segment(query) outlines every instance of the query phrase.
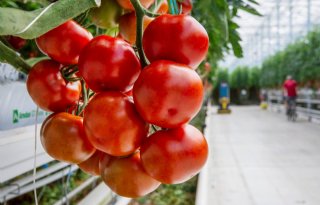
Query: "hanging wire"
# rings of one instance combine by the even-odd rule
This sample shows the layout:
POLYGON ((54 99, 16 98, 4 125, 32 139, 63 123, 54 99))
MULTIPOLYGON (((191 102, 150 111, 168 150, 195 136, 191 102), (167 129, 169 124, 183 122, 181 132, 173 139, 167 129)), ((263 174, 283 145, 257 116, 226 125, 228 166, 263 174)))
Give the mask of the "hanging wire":
POLYGON ((35 205, 38 205, 37 191, 36 188, 36 170, 37 166, 36 168, 37 154, 37 132, 38 116, 39 108, 38 105, 36 109, 35 124, 35 130, 34 147, 34 160, 33 177, 34 195, 35 205))

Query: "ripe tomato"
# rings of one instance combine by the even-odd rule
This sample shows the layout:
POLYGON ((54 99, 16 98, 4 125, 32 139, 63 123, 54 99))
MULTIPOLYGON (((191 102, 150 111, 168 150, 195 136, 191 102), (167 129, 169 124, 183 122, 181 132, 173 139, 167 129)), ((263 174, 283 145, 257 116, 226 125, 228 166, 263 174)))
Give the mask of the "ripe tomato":
MULTIPOLYGON (((117 0, 117 1, 122 8, 129 10, 134 11, 134 8, 130 1, 131 0, 117 0)), ((141 5, 146 8, 148 8, 153 4, 155 0, 140 0, 141 5)))
POLYGON ((174 128, 186 123, 193 117, 194 117, 199 110, 202 104, 203 94, 203 87, 202 82, 198 74, 188 66, 169 61, 157 61, 152 63, 144 69, 135 84, 133 90, 133 96, 136 108, 142 117, 148 122, 155 125, 167 128, 174 128))
POLYGON ((205 164, 208 156, 208 145, 202 133, 194 127, 190 125, 185 125, 176 129, 158 131, 146 139, 146 140, 141 147, 141 158, 142 164, 145 170, 150 176, 163 183, 168 184, 175 184, 184 182, 188 180, 198 173, 205 164))
POLYGON ((134 105, 127 96, 119 92, 103 92, 95 95, 90 101, 84 111, 84 125, 86 133, 91 143, 98 149, 113 156, 126 156, 136 151, 140 146, 143 139, 147 136, 148 130, 148 125, 144 122, 135 109, 134 105))
POLYGON ((105 155, 110 157, 110 156, 98 150, 96 150, 96 151, 90 158, 83 162, 82 162, 79 164, 78 165, 81 170, 89 174, 97 176, 100 175, 100 166, 99 168, 100 159, 105 156, 105 155))
POLYGON ((26 40, 19 37, 13 36, 10 36, 6 37, 6 39, 14 49, 19 50, 27 44, 27 41, 26 40))
POLYGON ((85 134, 83 126, 83 118, 76 116, 63 112, 50 115, 47 120, 43 124, 41 130, 41 142, 44 148, 49 155, 55 159, 58 160, 70 163, 78 164, 86 160, 95 152, 95 148, 91 145, 85 134))
MULTIPOLYGON (((120 17, 119 22, 119 32, 123 38, 131 44, 134 44, 136 40, 136 16, 135 12, 130 12, 132 13, 128 13, 120 17)), ((146 27, 150 24, 153 19, 154 18, 151 18, 146 16, 144 17, 143 26, 144 31, 146 27)))
MULTIPOLYGON (((104 182, 117 194, 125 197, 134 198, 140 197, 145 195, 155 190, 160 184, 160 183, 148 175, 144 170, 141 164, 140 155, 139 151, 137 153, 125 158, 114 158, 116 157, 111 158, 109 162, 101 169, 101 175, 104 182)), ((157 161, 152 162, 156 163, 157 161)))
POLYGON ((85 48, 81 54, 79 60, 79 67, 80 75, 84 78, 90 89, 96 92, 100 92, 108 90, 127 91, 134 83, 138 77, 141 70, 141 65, 132 47, 126 42, 118 38, 114 38, 106 35, 102 35, 93 39, 85 48))
POLYGON ((182 14, 190 14, 193 6, 192 4, 192 0, 183 0, 179 1, 179 0, 177 1, 179 9, 182 8, 182 14))
POLYGON ((144 33, 143 40, 143 48, 148 59, 152 62, 159 60, 170 60, 188 65, 193 68, 196 68, 206 56, 208 50, 209 42, 208 34, 201 24, 192 17, 185 15, 173 15, 165 14, 158 17, 149 24, 144 33))
POLYGON ((49 60, 43 60, 34 65, 29 73, 26 84, 29 94, 35 103, 41 108, 47 111, 57 112, 61 112, 66 110, 70 106, 74 105, 79 98, 81 90, 81 86, 79 82, 67 83, 63 78, 60 72, 61 65, 55 61, 49 60))
POLYGON ((94 24, 102 28, 104 28, 108 29, 109 28, 113 28, 117 26, 117 22, 122 12, 122 8, 119 5, 115 0, 102 0, 101 2, 101 6, 97 8, 92 9, 89 14, 91 19, 94 24))
POLYGON ((77 64, 79 55, 82 50, 92 38, 92 35, 87 30, 83 28, 75 22, 70 20, 57 27, 37 38, 36 37, 36 42, 39 48, 42 52, 46 54, 53 59, 63 64, 77 64))

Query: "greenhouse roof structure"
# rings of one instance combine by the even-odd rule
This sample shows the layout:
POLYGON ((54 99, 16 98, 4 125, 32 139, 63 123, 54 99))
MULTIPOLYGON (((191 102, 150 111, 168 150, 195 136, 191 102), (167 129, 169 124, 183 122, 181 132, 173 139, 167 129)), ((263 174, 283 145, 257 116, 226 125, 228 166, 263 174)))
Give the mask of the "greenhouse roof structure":
POLYGON ((221 66, 232 70, 239 66, 260 66, 264 59, 287 46, 289 44, 299 38, 304 36, 318 24, 320 23, 320 0, 259 0, 259 6, 254 6, 263 16, 254 16, 245 12, 239 12, 239 17, 235 20, 240 26, 239 32, 241 36, 242 40, 241 44, 243 48, 243 58, 240 59, 235 57, 232 52, 225 56, 224 60, 220 62, 221 66))

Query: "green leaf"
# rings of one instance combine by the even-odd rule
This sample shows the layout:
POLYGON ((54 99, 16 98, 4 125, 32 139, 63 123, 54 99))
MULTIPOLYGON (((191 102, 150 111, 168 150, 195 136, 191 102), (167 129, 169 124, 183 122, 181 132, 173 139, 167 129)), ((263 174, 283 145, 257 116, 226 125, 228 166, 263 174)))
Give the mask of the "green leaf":
POLYGON ((31 66, 22 59, 18 54, 18 53, 13 50, 5 45, 4 43, 0 41, 0 62, 8 63, 15 67, 17 70, 21 72, 26 74, 30 71, 31 67, 31 66))
POLYGON ((38 9, 34 11, 25 11, 17 9, 11 8, 0 8, 0 35, 11 35, 18 36, 25 39, 31 39, 35 38, 60 25, 66 21, 75 17, 87 10, 93 7, 100 6, 101 0, 62 0, 51 4, 44 8, 38 9))
POLYGON ((259 16, 262 16, 256 9, 247 4, 248 5, 243 5, 238 8, 242 10, 243 10, 251 14, 259 16))

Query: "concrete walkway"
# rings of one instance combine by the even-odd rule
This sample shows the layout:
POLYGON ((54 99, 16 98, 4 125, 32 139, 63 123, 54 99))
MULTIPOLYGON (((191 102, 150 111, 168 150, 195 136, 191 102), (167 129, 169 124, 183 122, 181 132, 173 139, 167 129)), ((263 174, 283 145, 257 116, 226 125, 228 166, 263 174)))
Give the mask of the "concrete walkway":
POLYGON ((303 120, 298 120, 296 123, 288 122, 283 114, 279 114, 272 112, 262 110, 258 107, 232 107, 232 115, 216 115, 216 108, 210 108, 208 119, 208 128, 207 137, 210 147, 210 158, 207 165, 205 185, 206 187, 206 205, 320 205, 320 124, 309 123, 303 120))

